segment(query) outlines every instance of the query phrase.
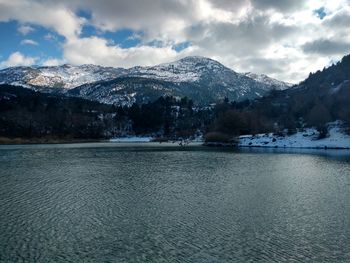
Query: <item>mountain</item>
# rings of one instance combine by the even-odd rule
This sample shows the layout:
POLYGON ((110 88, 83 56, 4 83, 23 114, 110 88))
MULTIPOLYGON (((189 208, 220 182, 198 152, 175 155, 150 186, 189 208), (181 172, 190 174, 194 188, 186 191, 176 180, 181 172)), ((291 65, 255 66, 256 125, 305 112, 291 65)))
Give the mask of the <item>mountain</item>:
POLYGON ((65 64, 61 66, 41 67, 33 66, 35 67, 13 67, 4 69, 0 71, 0 83, 5 84, 18 85, 32 88, 40 90, 44 88, 69 89, 88 83, 104 80, 112 79, 122 75, 125 70, 120 68, 105 67, 94 65, 86 65, 76 66, 65 64))
POLYGON ((209 58, 197 57, 187 57, 174 62, 162 64, 150 67, 135 67, 128 69, 126 74, 116 79, 85 84, 70 91, 67 93, 72 95, 92 99, 96 99, 102 102, 129 105, 135 102, 144 103, 148 101, 152 101, 159 97, 164 95, 180 97, 186 96, 192 99, 197 103, 202 104, 207 104, 215 102, 226 97, 232 100, 240 101, 248 98, 251 99, 260 97, 273 89, 279 90, 283 90, 291 86, 289 84, 272 79, 265 76, 258 78, 259 74, 253 77, 238 73, 209 58))
MULTIPOLYGON (((120 77, 112 80, 96 82, 88 84, 85 84, 76 88, 67 91, 66 95, 84 98, 92 100, 96 100, 102 103, 129 106, 136 102, 141 104, 153 101, 160 97, 165 96, 183 97, 189 94, 184 91, 179 89, 179 85, 175 83, 156 79, 137 77, 120 77)), ((194 90, 191 85, 189 85, 188 90, 194 90)), ((185 83, 180 86, 184 87, 185 83)), ((187 96, 191 98, 194 96, 187 96)))
POLYGON ((201 104, 207 104, 215 102, 226 97, 236 101, 258 98, 272 90, 284 90, 292 85, 275 80, 264 75, 238 73, 211 59, 203 57, 194 56, 184 58, 174 62, 147 67, 134 67, 129 69, 105 67, 90 65, 75 66, 67 65, 52 67, 18 67, 5 69, 0 71, 0 83, 19 85, 47 92, 58 92, 111 104, 130 105, 135 102, 144 103, 165 95, 180 97, 186 96, 201 104))
POLYGON ((293 84, 284 82, 270 77, 264 74, 259 74, 248 72, 246 73, 244 73, 244 75, 253 79, 261 83, 264 83, 268 86, 266 87, 272 86, 276 87, 277 90, 283 90, 293 86, 293 84))

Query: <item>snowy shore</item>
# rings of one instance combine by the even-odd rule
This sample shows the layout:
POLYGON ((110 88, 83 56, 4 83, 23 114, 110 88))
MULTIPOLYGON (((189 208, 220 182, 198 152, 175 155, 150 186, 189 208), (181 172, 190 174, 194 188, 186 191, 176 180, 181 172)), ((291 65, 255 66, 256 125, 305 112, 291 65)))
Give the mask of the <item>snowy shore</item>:
POLYGON ((116 142, 125 143, 131 142, 129 143, 144 142, 156 142, 160 143, 164 142, 179 143, 179 145, 186 145, 194 143, 202 143, 203 141, 202 135, 195 138, 189 139, 182 139, 172 140, 165 138, 160 138, 148 136, 129 136, 127 137, 123 137, 113 138, 108 141, 112 142, 116 142))
POLYGON ((240 136, 239 138, 238 147, 258 147, 281 148, 303 148, 326 149, 350 149, 350 135, 345 134, 340 126, 336 125, 330 125, 328 130, 329 134, 326 138, 318 139, 319 133, 316 129, 310 128, 300 131, 295 134, 287 136, 281 136, 275 135, 271 133, 267 134, 249 135, 240 136))
POLYGON ((118 142, 123 143, 130 142, 128 143, 141 142, 151 142, 153 138, 151 137, 141 137, 135 136, 132 136, 128 137, 123 137, 117 138, 113 138, 108 141, 113 142, 118 142))
MULTIPOLYGON (((238 143, 205 143, 203 145, 212 146, 243 147, 254 147, 277 148, 298 148, 321 149, 350 149, 350 135, 345 133, 341 122, 338 121, 328 124, 328 134, 325 138, 319 139, 319 131, 314 128, 307 128, 292 135, 279 135, 274 133, 250 135, 243 135, 238 137, 238 143)), ((155 138, 148 136, 130 136, 128 137, 113 138, 108 141, 113 142, 124 143, 149 142, 158 142, 155 138)), ((203 143, 203 137, 199 137, 191 140, 182 140, 176 141, 182 145, 187 145, 190 143, 203 143)))

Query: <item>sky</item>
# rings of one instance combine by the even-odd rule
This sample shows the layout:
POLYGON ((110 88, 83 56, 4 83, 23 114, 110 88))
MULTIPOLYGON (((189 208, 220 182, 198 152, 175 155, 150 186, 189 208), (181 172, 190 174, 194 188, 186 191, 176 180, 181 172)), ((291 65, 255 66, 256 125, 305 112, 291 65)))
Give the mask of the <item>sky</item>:
POLYGON ((251 72, 268 75, 279 80, 296 83, 306 78, 310 72, 314 72, 334 63, 350 52, 350 0, 170 0, 0 0, 0 68, 15 66, 42 65, 50 66, 67 63, 75 65, 86 64, 94 64, 117 67, 145 66, 174 61, 187 56, 205 56, 216 60, 238 72, 251 72))

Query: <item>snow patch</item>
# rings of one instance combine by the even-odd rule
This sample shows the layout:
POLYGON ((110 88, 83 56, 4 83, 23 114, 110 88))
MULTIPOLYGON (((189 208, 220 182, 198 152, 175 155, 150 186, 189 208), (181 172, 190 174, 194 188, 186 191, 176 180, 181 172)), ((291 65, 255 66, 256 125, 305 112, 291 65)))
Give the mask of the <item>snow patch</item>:
POLYGON ((300 131, 295 134, 288 136, 279 136, 272 133, 267 134, 249 135, 240 136, 238 146, 241 147, 259 147, 282 148, 323 148, 321 149, 329 148, 333 148, 350 149, 350 135, 345 134, 342 128, 337 125, 330 125, 329 130, 329 137, 321 139, 318 139, 319 133, 315 128, 309 128, 303 131, 300 131))
POLYGON ((149 142, 154 138, 150 137, 144 137, 132 136, 130 137, 126 137, 114 138, 110 139, 110 142, 127 143, 140 142, 149 142))

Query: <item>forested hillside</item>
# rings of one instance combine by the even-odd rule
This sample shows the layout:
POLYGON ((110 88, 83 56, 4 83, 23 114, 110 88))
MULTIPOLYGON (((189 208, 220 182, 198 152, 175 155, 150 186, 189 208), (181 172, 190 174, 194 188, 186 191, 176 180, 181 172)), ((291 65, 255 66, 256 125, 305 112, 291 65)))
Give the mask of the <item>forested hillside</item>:
POLYGON ((300 129, 306 127, 316 127, 325 137, 327 132, 325 126, 328 122, 339 120, 343 122, 345 127, 350 127, 350 56, 346 56, 341 61, 336 64, 310 75, 306 80, 296 87, 283 91, 273 91, 268 95, 263 98, 252 101, 248 100, 238 104, 227 101, 217 106, 218 110, 217 116, 210 130, 231 135, 252 134, 264 132, 279 132, 287 130, 289 134, 295 133, 296 129, 300 129))
POLYGON ((192 101, 186 98, 178 99, 171 97, 162 97, 151 103, 139 105, 135 104, 130 107, 114 106, 83 99, 68 97, 37 92, 19 87, 6 85, 0 85, 0 136, 7 137, 36 138, 42 137, 92 139, 131 135, 142 135, 147 134, 156 137, 178 138, 195 136, 204 132, 212 119, 210 108, 195 108, 192 101))

